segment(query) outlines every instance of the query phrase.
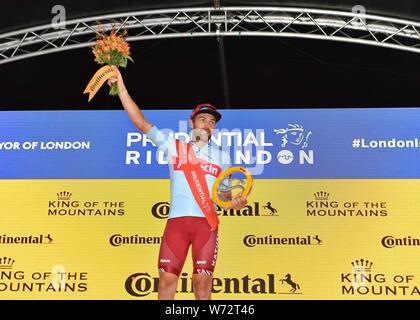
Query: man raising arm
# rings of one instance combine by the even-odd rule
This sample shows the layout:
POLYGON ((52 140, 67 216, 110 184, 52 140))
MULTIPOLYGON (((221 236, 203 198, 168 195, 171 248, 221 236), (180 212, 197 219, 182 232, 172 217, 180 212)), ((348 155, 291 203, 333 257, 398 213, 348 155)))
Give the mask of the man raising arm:
POLYGON ((143 133, 148 133, 152 126, 147 120, 144 116, 143 112, 141 110, 133 100, 129 94, 127 90, 123 81, 122 75, 117 67, 113 66, 113 68, 117 75, 109 79, 108 82, 109 85, 115 82, 117 82, 118 87, 119 91, 119 97, 125 110, 135 126, 135 127, 143 133))
MULTIPOLYGON (((158 264, 159 276, 158 299, 166 300, 174 298, 176 292, 178 280, 190 247, 192 248, 193 266, 193 289, 196 300, 211 299, 213 273, 217 259, 218 247, 218 220, 216 211, 209 192, 220 173, 230 167, 230 158, 228 153, 210 144, 210 139, 217 122, 221 119, 221 115, 215 107, 210 104, 200 104, 192 111, 189 121, 193 133, 189 143, 183 142, 165 134, 146 120, 142 112, 128 93, 119 70, 115 68, 116 76, 109 79, 108 84, 117 82, 119 91, 119 97, 125 109, 136 128, 146 135, 154 144, 167 154, 170 173, 171 203, 168 217, 159 252, 158 264)), ((239 196, 232 200, 233 209, 238 210, 244 207, 248 201, 243 197, 239 196)))

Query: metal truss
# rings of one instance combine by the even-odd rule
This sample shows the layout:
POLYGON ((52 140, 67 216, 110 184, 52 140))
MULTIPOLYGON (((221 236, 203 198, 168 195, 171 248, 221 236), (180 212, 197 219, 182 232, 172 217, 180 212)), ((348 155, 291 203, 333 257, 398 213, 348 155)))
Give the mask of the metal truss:
POLYGON ((420 53, 420 23, 411 21, 375 15, 360 14, 351 12, 285 7, 225 7, 220 8, 206 7, 132 12, 91 17, 67 21, 62 25, 49 24, 6 33, 0 35, 0 64, 37 56, 92 46, 99 31, 108 31, 114 28, 128 30, 127 41, 135 41, 155 39, 218 36, 216 37, 233 36, 255 36, 288 37, 321 40, 331 40, 390 48, 420 53))

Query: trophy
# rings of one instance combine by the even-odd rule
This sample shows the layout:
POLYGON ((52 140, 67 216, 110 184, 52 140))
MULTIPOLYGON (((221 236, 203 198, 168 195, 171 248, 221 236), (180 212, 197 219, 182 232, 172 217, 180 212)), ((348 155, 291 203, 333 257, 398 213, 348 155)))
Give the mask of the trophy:
POLYGON ((252 190, 253 183, 253 179, 251 174, 246 168, 239 166, 235 166, 229 168, 221 173, 217 178, 213 186, 212 193, 212 199, 216 204, 225 209, 229 209, 232 208, 232 199, 241 196, 246 198, 252 190))

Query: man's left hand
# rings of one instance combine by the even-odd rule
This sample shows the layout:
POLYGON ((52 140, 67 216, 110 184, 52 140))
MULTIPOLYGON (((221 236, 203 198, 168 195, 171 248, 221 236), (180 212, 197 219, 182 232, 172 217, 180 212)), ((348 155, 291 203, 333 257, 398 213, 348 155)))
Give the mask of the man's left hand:
POLYGON ((247 203, 247 199, 245 197, 239 196, 232 199, 232 208, 235 210, 239 210, 243 208, 247 203))

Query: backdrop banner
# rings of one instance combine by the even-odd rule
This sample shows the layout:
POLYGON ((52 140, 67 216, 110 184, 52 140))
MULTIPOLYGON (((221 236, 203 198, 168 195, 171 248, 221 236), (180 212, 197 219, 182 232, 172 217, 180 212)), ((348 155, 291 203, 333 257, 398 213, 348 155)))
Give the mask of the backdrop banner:
MULTIPOLYGON (((420 109, 354 109, 278 110, 225 110, 212 142, 230 152, 233 165, 245 166, 254 176, 254 185, 246 207, 239 211, 219 208, 217 212, 220 222, 218 256, 213 283, 213 299, 254 300, 418 300, 420 295, 420 233, 420 178, 420 146, 420 109)), ((157 300, 159 247, 169 211, 170 201, 168 171, 165 155, 133 127, 124 111, 98 111, 22 112, 0 112, 0 299, 157 300)), ((146 117, 160 129, 188 140, 188 110, 145 111, 146 117)), ((189 252, 179 283, 176 299, 192 300, 192 258, 189 252)))

